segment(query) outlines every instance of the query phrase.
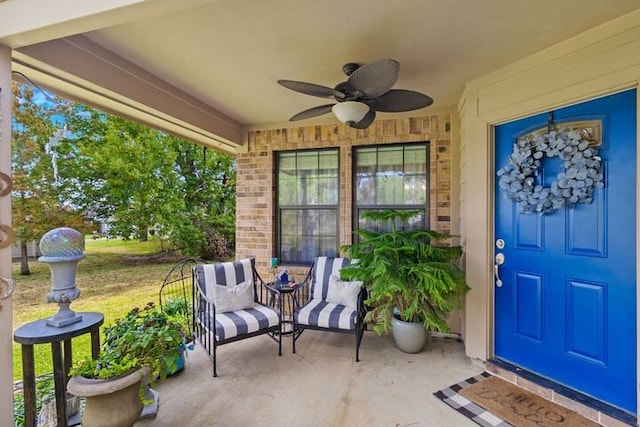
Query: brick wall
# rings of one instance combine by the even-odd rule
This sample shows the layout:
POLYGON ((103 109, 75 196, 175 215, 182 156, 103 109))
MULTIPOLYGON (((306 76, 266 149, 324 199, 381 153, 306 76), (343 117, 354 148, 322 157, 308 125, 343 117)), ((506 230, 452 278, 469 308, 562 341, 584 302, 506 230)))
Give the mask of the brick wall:
MULTIPOLYGON (((430 220, 431 228, 443 232, 451 232, 451 113, 423 117, 377 120, 369 128, 361 130, 353 129, 341 124, 337 124, 253 131, 248 133, 248 152, 237 155, 236 259, 252 256, 256 258, 256 265, 263 278, 270 278, 268 264, 275 251, 275 173, 274 152, 284 150, 339 147, 340 176, 339 245, 351 243, 352 229, 352 159, 352 146, 430 141, 430 201, 431 205, 430 220)), ((297 278, 302 276, 308 269, 291 267, 289 272, 297 278)))

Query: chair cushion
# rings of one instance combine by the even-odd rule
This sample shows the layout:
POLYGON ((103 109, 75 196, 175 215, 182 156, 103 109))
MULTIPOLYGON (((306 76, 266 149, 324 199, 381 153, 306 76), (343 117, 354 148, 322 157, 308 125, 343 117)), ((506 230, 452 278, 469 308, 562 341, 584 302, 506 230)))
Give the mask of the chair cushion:
POLYGON ((326 300, 327 302, 339 305, 343 305, 355 309, 357 308, 358 295, 363 284, 363 281, 342 281, 338 276, 332 275, 329 280, 329 282, 326 300))
POLYGON ((227 286, 233 286, 248 281, 253 284, 253 273, 251 259, 243 259, 238 261, 210 264, 199 264, 194 267, 197 283, 200 288, 209 298, 213 298, 213 294, 210 292, 212 284, 227 286))
POLYGON ((212 264, 199 264, 194 267, 194 272, 198 286, 205 295, 213 301, 216 307, 216 311, 220 313, 241 309, 252 308, 255 304, 255 290, 252 263, 252 259, 243 259, 237 261, 212 264))
MULTIPOLYGON (((269 307, 256 303, 255 307, 244 310, 240 310, 223 313, 216 313, 215 331, 216 337, 216 341, 220 341, 247 334, 279 325, 279 316, 277 311, 269 307)), ((212 320, 211 315, 209 319, 201 319, 204 327, 209 331, 212 320)))
POLYGON ((329 280, 332 275, 340 277, 340 269, 349 264, 349 258, 333 258, 321 256, 316 259, 314 266, 311 289, 311 299, 326 300, 329 284, 329 280))
POLYGON ((296 324, 335 329, 352 330, 356 328, 356 309, 342 305, 335 304, 316 299, 312 299, 304 306, 294 312, 295 322, 296 324))
POLYGON ((226 286, 214 284, 211 285, 212 289, 213 299, 215 307, 217 313, 222 313, 251 308, 256 306, 253 285, 251 281, 246 281, 234 286, 226 286))

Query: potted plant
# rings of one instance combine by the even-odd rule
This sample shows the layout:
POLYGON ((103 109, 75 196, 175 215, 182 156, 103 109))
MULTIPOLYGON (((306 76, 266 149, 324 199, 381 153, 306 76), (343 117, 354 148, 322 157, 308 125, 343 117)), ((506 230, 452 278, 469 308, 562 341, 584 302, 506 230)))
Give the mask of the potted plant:
POLYGON ((167 366, 166 373, 169 376, 181 371, 185 365, 185 354, 187 350, 192 350, 195 346, 193 340, 192 327, 191 323, 192 319, 192 313, 191 306, 184 297, 169 300, 162 305, 162 311, 167 317, 169 321, 180 326, 185 335, 180 346, 181 351, 180 355, 176 361, 175 366, 172 364, 167 366))
POLYGON ((414 210, 366 211, 362 216, 379 224, 385 224, 388 231, 380 232, 361 229, 356 232, 360 239, 352 245, 346 245, 341 248, 354 262, 341 270, 341 276, 346 279, 362 280, 368 292, 366 303, 370 308, 364 320, 375 323, 374 331, 380 335, 392 331, 397 346, 403 351, 413 353, 421 351, 429 331, 448 332, 447 318, 450 312, 461 303, 462 297, 469 289, 465 282, 464 272, 454 263, 462 254, 462 247, 443 244, 453 236, 426 229, 412 229, 408 227, 409 220, 421 212, 414 210))
POLYGON ((175 370, 177 362, 183 351, 185 333, 180 325, 171 321, 166 314, 158 310, 153 303, 149 303, 142 309, 134 308, 123 318, 116 321, 114 325, 106 328, 100 354, 97 360, 86 357, 75 362, 69 373, 71 377, 67 387, 72 394, 85 397, 86 404, 83 416, 83 427, 111 426, 131 426, 139 418, 142 411, 147 386, 154 383, 156 378, 164 379, 169 371, 175 370))

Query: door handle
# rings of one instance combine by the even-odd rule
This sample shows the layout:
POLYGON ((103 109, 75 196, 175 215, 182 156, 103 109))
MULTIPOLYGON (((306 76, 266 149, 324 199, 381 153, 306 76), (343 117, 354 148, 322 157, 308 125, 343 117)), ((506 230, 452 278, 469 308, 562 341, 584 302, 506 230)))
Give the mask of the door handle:
POLYGON ((495 279, 495 283, 497 287, 502 287, 504 282, 500 279, 499 270, 500 265, 504 264, 505 260, 505 257, 503 253, 497 253, 495 256, 494 273, 495 279))

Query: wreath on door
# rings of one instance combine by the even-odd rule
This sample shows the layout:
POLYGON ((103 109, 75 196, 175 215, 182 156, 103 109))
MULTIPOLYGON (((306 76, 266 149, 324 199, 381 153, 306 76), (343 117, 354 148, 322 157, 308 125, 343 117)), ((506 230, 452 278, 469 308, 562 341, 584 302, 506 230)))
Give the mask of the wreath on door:
POLYGON ((593 147, 574 130, 560 129, 518 140, 514 145, 507 165, 498 170, 499 187, 505 197, 517 203, 521 213, 537 213, 546 214, 566 206, 570 208, 579 203, 592 203, 594 188, 604 189, 603 175, 601 168, 602 159, 598 156, 598 150, 593 147), (544 158, 559 157, 563 163, 563 169, 548 188, 535 181, 544 158))

